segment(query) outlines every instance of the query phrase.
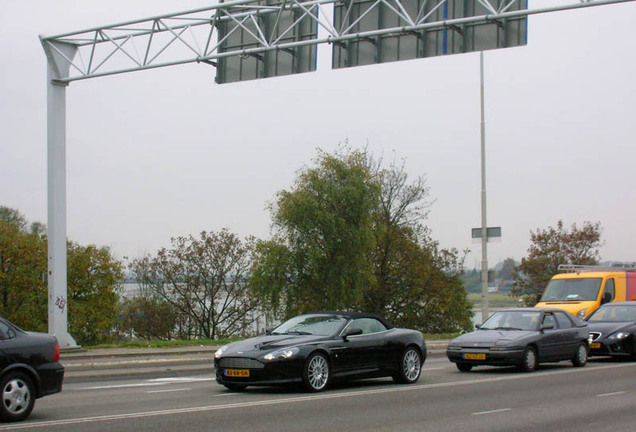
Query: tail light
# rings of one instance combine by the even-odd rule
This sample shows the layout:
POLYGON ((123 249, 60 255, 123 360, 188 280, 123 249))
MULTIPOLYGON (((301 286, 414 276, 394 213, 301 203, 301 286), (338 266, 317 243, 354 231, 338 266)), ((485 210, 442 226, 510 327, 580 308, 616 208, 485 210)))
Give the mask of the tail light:
POLYGON ((56 341, 54 352, 53 361, 58 362, 60 358, 60 347, 58 342, 56 341))

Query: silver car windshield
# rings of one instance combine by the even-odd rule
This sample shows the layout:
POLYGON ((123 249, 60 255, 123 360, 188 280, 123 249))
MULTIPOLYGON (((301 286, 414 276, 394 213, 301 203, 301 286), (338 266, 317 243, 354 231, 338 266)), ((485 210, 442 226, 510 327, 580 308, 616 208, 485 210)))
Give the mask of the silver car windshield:
POLYGON ((283 323, 274 329, 270 334, 288 334, 311 335, 329 336, 337 333, 346 324, 347 319, 341 316, 335 315, 302 315, 291 319, 283 323))
POLYGON ((541 312, 529 311, 499 311, 501 312, 496 312, 480 326, 479 330, 513 330, 534 331, 538 331, 541 316, 541 312))

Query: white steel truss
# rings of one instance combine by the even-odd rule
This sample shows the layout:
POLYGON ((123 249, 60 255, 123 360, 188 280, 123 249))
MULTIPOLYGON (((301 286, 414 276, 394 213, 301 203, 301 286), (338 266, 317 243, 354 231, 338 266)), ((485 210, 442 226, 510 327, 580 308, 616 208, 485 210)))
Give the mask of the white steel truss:
POLYGON ((205 63, 216 66, 218 59, 234 56, 254 56, 274 50, 282 51, 315 44, 339 43, 385 35, 396 35, 444 28, 455 29, 462 25, 496 22, 511 18, 585 7, 629 2, 635 0, 570 0, 570 3, 554 7, 534 8, 524 0, 472 0, 479 9, 488 12, 484 15, 442 20, 436 19, 436 12, 451 0, 421 0, 417 13, 409 13, 404 4, 409 0, 371 0, 372 7, 384 7, 384 13, 394 13, 398 19, 399 27, 385 28, 362 32, 356 30, 356 23, 364 17, 358 17, 356 22, 343 21, 343 25, 335 28, 332 16, 326 16, 323 5, 339 5, 350 8, 355 2, 348 0, 239 0, 203 8, 92 28, 85 30, 40 38, 54 75, 52 79, 56 84, 109 75, 189 63, 205 63), (329 36, 304 40, 285 39, 304 18, 312 20, 329 36), (281 17, 283 12, 294 11, 298 19, 276 33, 267 30, 259 18, 265 15, 281 17), (234 31, 242 31, 252 36, 257 46, 229 51, 219 49, 234 31), (218 29, 222 22, 233 22, 233 29, 219 40, 218 29))

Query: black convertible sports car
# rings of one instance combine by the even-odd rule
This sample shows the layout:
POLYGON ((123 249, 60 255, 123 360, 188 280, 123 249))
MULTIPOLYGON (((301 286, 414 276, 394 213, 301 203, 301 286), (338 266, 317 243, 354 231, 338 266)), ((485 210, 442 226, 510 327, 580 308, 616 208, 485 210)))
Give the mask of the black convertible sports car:
POLYGON ((577 367, 583 366, 587 363, 588 347, 588 328, 587 323, 576 318, 563 310, 543 308, 518 308, 495 312, 476 331, 457 337, 450 342, 447 349, 447 355, 450 361, 454 362, 460 371, 468 373, 474 366, 483 365, 505 366, 510 365, 517 366, 522 370, 528 372, 535 370, 539 363, 569 360, 577 367))
POLYGON ((598 356, 630 357, 636 360, 636 343, 635 339, 636 329, 636 301, 621 302, 607 303, 603 305, 587 318, 590 330, 590 355, 598 356))
POLYGON ((291 383, 302 383, 307 390, 312 392, 324 390, 332 380, 355 379, 390 376, 398 383, 415 383, 418 379, 427 353, 423 335, 418 331, 395 328, 381 317, 369 314, 353 312, 328 312, 302 315, 286 321, 265 335, 226 345, 217 350, 214 361, 217 382, 232 390, 241 390, 250 385, 279 385, 291 383))
POLYGON ((35 399, 61 391, 64 373, 64 368, 59 362, 59 344, 54 336, 46 334, 24 331, 0 317, 0 419, 4 421, 19 421, 28 417, 34 407, 35 399))

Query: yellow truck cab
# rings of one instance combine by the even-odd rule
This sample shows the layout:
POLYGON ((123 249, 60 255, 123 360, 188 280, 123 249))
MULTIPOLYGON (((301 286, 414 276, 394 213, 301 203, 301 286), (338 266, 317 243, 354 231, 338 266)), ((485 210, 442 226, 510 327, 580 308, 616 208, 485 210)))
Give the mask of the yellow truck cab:
POLYGON ((550 307, 562 309, 581 319, 588 316, 603 304, 611 302, 631 300, 636 300, 636 267, 608 267, 594 266, 560 265, 558 269, 565 272, 553 276, 546 288, 540 300, 534 307, 550 307))

